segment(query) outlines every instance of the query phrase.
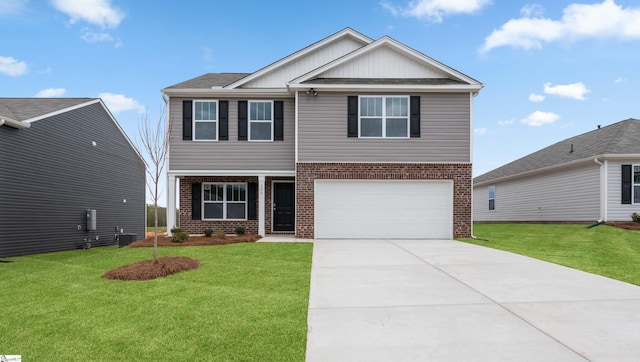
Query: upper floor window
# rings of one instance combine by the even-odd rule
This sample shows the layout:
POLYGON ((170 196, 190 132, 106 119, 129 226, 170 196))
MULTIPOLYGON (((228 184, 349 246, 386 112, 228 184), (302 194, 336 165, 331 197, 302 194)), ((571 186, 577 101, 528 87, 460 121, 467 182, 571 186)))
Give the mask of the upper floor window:
POLYGON ((249 141, 273 141, 273 101, 249 101, 249 120, 249 141))
POLYGON ((205 183, 203 186, 203 219, 243 220, 247 220, 247 184, 243 183, 205 183))
POLYGON ((194 109, 193 114, 193 118, 194 140, 201 140, 218 141, 218 102, 214 100, 194 100, 193 105, 194 109))
POLYGON ((488 190, 489 204, 489 210, 494 210, 495 208, 495 186, 489 186, 488 190))
POLYGON ((361 96, 359 99, 359 137, 364 138, 408 138, 410 125, 409 118, 409 96, 361 96))
POLYGON ((633 203, 636 204, 640 204, 640 165, 633 165, 633 203))

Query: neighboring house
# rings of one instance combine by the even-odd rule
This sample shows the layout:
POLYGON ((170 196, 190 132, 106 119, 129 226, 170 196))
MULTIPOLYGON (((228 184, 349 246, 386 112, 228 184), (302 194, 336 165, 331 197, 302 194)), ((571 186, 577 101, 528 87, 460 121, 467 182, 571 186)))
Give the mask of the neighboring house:
POLYGON ((387 36, 375 40, 347 28, 252 73, 222 73, 208 74, 162 89, 167 103, 171 132, 168 173, 168 228, 175 226, 176 187, 179 191, 180 227, 191 233, 202 233, 206 227, 231 233, 239 225, 251 233, 266 234, 289 233, 304 238, 446 238, 471 236, 471 147, 473 99, 483 84, 387 36))
POLYGON ((629 119, 564 140, 475 178, 473 199, 474 221, 483 222, 526 221, 584 222, 607 221, 631 221, 630 215, 634 212, 640 212, 640 120, 629 119))
POLYGON ((0 98, 0 257, 4 257, 83 248, 85 238, 90 238, 93 246, 114 245, 116 236, 120 231, 137 234, 138 239, 145 236, 145 164, 143 159, 100 99, 84 98, 0 98), (88 223, 87 210, 96 210, 89 213, 96 223, 88 223))

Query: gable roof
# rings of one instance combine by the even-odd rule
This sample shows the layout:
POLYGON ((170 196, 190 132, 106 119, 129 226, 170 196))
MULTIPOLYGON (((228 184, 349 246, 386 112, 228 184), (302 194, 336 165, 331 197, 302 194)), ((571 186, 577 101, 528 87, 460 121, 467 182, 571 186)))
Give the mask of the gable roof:
POLYGON ((208 73, 192 79, 167 87, 169 89, 184 89, 203 88, 212 89, 210 88, 224 87, 241 79, 251 74, 252 73, 208 73))
POLYGON ((588 161, 596 158, 626 155, 635 156, 640 154, 640 120, 631 118, 586 133, 563 140, 484 174, 474 178, 474 184, 484 184, 541 170, 583 161, 588 161))

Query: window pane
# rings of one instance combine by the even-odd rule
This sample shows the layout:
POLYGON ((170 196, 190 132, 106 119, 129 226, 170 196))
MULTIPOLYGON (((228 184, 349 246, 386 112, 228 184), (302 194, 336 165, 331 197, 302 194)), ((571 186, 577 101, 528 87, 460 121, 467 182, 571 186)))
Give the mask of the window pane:
POLYGON ((491 186, 488 188, 489 198, 490 199, 494 199, 495 197, 495 186, 491 186))
POLYGON ((406 118, 397 119, 389 118, 386 123, 386 137, 407 137, 408 131, 407 127, 408 123, 406 118))
POLYGON ((195 122, 195 140, 216 140, 216 134, 217 122, 195 122))
POLYGON ((271 102, 250 102, 250 120, 272 120, 271 111, 271 102))
POLYGON ((382 98, 361 98, 360 115, 367 117, 382 117, 382 98))
POLYGON ((390 117, 406 117, 408 114, 408 105, 407 98, 401 97, 386 97, 386 115, 390 117))
POLYGON ((205 203, 204 206, 204 218, 207 219, 222 219, 223 217, 223 204, 221 203, 205 203))
POLYGON ((361 119, 361 137, 382 137, 382 118, 373 118, 371 119, 361 119))
POLYGON ((228 203, 227 206, 227 219, 245 219, 245 203, 228 203))
POLYGON ((203 185, 203 200, 206 201, 210 201, 211 199, 211 186, 210 184, 207 184, 203 185))
POLYGON ((489 202, 489 210, 494 210, 495 208, 495 201, 494 199, 490 199, 489 202))
POLYGON ((640 186, 634 186, 634 198, 633 203, 636 204, 640 204, 640 186))
POLYGON ((250 127, 250 140, 271 140, 271 126, 272 126, 271 122, 251 122, 250 127))
POLYGON ((227 186, 227 201, 245 201, 246 194, 245 189, 246 189, 246 185, 242 184, 230 184, 228 185, 227 186))
POLYGON ((222 184, 217 184, 213 185, 213 197, 212 201, 223 201, 224 191, 224 185, 222 184))
POLYGON ((640 166, 634 166, 634 170, 633 181, 634 184, 640 184, 640 166))
POLYGON ((217 120, 217 102, 195 102, 195 120, 217 120))

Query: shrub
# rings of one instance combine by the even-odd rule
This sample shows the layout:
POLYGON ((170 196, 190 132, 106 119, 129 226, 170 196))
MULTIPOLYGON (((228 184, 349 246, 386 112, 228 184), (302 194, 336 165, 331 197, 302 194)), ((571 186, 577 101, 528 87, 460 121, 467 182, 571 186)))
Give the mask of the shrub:
POLYGON ((631 214, 632 221, 635 222, 640 223, 640 214, 639 214, 635 212, 631 214))
POLYGON ((213 233, 213 230, 211 228, 208 228, 204 229, 204 235, 207 237, 211 237, 213 233))
POLYGON ((184 232, 184 230, 180 228, 173 228, 172 230, 171 228, 171 233, 173 234, 181 232, 184 232))
POLYGON ((242 226, 239 226, 235 228, 234 231, 236 235, 244 235, 246 231, 246 228, 242 226))
POLYGON ((189 233, 182 231, 173 233, 172 242, 177 243, 181 243, 186 241, 189 237, 189 233))
POLYGON ((218 231, 215 235, 216 238, 220 239, 224 239, 226 238, 226 234, 223 230, 219 230, 221 231, 218 231))

